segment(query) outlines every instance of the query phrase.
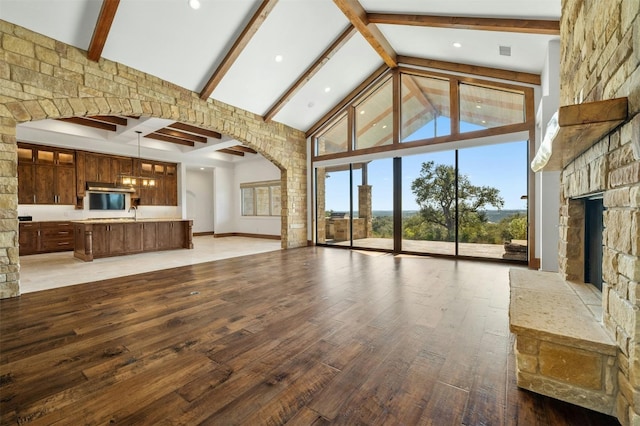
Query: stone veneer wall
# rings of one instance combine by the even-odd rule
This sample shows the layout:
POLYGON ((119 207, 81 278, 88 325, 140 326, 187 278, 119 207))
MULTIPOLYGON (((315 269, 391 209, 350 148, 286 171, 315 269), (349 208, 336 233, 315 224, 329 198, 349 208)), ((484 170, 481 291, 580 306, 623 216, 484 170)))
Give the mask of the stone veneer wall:
POLYGON ((19 295, 19 259, 18 252, 16 124, 23 122, 52 118, 93 115, 131 115, 150 116, 174 120, 216 131, 229 136, 253 148, 280 168, 282 185, 282 221, 281 234, 283 249, 307 245, 306 160, 306 141, 303 133, 276 122, 265 123, 261 117, 211 99, 201 100, 198 94, 118 63, 102 59, 98 62, 89 61, 84 51, 4 21, 0 20, 0 299, 19 295))
POLYGON ((630 120, 595 144, 566 167, 561 178, 560 238, 559 253, 560 272, 567 280, 583 280, 584 213, 582 202, 575 197, 603 191, 605 209, 603 242, 604 246, 602 307, 604 326, 618 346, 618 392, 615 403, 615 414, 623 424, 640 425, 640 113, 640 4, 640 0, 563 0, 561 24, 561 105, 570 105, 581 101, 595 101, 628 96, 630 120))

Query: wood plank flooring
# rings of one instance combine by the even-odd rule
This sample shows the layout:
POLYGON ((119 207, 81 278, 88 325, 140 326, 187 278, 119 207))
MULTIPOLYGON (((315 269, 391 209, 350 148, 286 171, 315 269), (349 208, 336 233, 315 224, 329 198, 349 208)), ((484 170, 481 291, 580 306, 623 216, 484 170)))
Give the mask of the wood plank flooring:
POLYGON ((513 339, 508 330, 508 265, 374 254, 320 247, 308 247, 241 257, 30 293, 0 302, 0 424, 54 424, 251 425, 334 425, 616 425, 616 419, 516 388, 512 351, 513 339))

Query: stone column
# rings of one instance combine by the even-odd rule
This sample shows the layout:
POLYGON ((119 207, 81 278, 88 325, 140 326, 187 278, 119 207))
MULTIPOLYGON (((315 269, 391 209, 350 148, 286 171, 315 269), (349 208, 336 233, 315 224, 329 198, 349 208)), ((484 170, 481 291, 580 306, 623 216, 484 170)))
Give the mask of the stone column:
POLYGON ((370 185, 358 185, 358 210, 359 218, 364 221, 364 233, 366 238, 371 238, 372 236, 372 186, 370 185))

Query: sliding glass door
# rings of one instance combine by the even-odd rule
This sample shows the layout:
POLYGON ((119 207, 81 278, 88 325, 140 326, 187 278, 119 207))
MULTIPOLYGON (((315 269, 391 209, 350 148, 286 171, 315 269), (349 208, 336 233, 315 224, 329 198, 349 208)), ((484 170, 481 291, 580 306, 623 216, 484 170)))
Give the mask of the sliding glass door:
POLYGON ((450 151, 402 157, 402 226, 403 230, 402 251, 409 252, 455 255, 455 234, 456 230, 455 209, 455 151, 450 151))
POLYGON ((356 163, 316 168, 317 206, 317 242, 321 244, 340 245, 349 247, 397 252, 527 261, 527 153, 528 145, 526 141, 521 141, 406 156, 399 158, 400 173, 394 173, 394 158, 385 158, 356 163), (402 211, 394 211, 394 202, 400 194, 402 211))

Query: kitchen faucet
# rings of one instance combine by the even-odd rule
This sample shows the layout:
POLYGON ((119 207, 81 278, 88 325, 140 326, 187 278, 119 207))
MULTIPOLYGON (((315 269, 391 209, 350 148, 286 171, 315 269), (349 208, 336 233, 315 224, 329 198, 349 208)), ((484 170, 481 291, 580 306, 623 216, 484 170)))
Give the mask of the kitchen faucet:
POLYGON ((134 221, 137 221, 137 207, 135 205, 131 205, 129 210, 127 211, 130 212, 132 210, 134 210, 134 221))

